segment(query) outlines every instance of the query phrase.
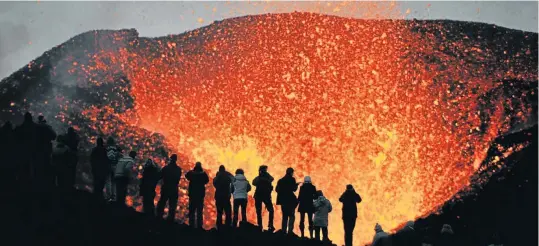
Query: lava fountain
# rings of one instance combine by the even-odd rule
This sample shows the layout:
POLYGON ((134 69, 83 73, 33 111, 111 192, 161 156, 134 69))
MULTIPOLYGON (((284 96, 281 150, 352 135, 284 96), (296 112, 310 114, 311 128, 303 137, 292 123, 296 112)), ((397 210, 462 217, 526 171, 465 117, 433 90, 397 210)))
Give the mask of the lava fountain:
MULTIPOLYGON (((484 95, 497 89, 504 79, 536 79, 537 68, 530 69, 520 64, 530 50, 523 50, 515 60, 508 59, 503 68, 485 40, 469 37, 464 33, 454 34, 438 23, 373 20, 368 21, 314 14, 294 13, 244 17, 226 20, 182 35, 151 39, 141 38, 114 52, 103 50, 92 57, 91 65, 74 64, 75 73, 100 73, 105 75, 100 83, 113 83, 112 74, 124 74, 130 82, 129 93, 134 100, 134 108, 128 113, 117 113, 128 124, 163 134, 171 147, 186 156, 184 168, 191 167, 193 161, 201 161, 211 177, 222 163, 232 172, 237 168, 243 168, 249 181, 256 177, 259 164, 266 164, 273 175, 279 179, 288 167, 294 167, 299 182, 308 174, 318 189, 322 189, 335 208, 330 215, 330 238, 341 243, 343 236, 338 198, 348 184, 353 184, 363 200, 359 207, 359 217, 355 236, 360 243, 370 240, 375 222, 389 230, 404 222, 434 211, 458 191, 465 188, 483 160, 493 139, 509 129, 510 117, 526 122, 530 109, 525 105, 515 109, 518 114, 508 116, 503 108, 512 103, 494 94, 486 99, 484 95)), ((255 223, 254 206, 250 201, 250 221, 255 223)), ((211 226, 214 217, 205 216, 206 223, 211 226)), ((209 194, 206 204, 211 208, 212 198, 209 194)))

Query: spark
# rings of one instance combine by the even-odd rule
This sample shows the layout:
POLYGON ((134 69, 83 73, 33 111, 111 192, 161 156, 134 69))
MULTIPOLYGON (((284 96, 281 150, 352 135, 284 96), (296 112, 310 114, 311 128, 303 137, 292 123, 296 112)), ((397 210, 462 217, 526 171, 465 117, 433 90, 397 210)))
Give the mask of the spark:
MULTIPOLYGON (((446 31, 436 24, 418 27, 432 31, 416 32, 419 22, 357 20, 314 14, 295 13, 244 17, 243 21, 224 21, 180 35, 155 40, 143 39, 116 50, 101 50, 87 63, 70 61, 75 74, 83 78, 100 78, 100 83, 112 83, 134 101, 134 108, 120 111, 112 105, 86 108, 83 115, 103 134, 118 133, 125 142, 143 136, 144 129, 162 134, 168 147, 184 156, 183 169, 191 168, 194 161, 201 161, 212 177, 221 163, 231 171, 241 167, 250 181, 256 176, 259 165, 266 164, 275 177, 283 176, 287 167, 295 167, 298 181, 309 174, 314 184, 326 194, 336 209, 340 207, 338 199, 347 184, 353 184, 365 201, 360 205, 356 236, 360 242, 370 241, 375 222, 389 229, 434 211, 458 191, 468 187, 471 178, 484 160, 489 146, 498 135, 508 130, 508 119, 505 115, 503 100, 503 95, 497 94, 487 99, 480 97, 488 92, 499 91, 499 81, 509 78, 522 77, 536 78, 536 71, 514 69, 510 75, 500 69, 486 69, 497 64, 493 52, 480 42, 446 37, 446 31), (110 74, 124 74, 131 83, 128 89, 110 74), (476 113, 488 103, 493 105, 486 110, 487 117, 476 113), (463 61, 459 56, 465 49, 470 60, 463 61)), ((330 214, 330 237, 339 243, 344 237, 339 209, 330 214)), ((212 195, 206 195, 207 213, 214 213, 212 195)), ((249 201, 249 221, 254 222, 256 218, 253 201, 249 201)), ((185 209, 185 191, 181 189, 180 208, 185 209)), ((525 118, 529 113, 525 104, 519 112, 525 118)), ((205 224, 211 227, 213 219, 206 215, 205 224)), ((184 218, 181 210, 177 218, 184 218)), ((138 204, 134 198, 129 203, 138 204)), ((279 224, 278 212, 275 223, 279 224)))

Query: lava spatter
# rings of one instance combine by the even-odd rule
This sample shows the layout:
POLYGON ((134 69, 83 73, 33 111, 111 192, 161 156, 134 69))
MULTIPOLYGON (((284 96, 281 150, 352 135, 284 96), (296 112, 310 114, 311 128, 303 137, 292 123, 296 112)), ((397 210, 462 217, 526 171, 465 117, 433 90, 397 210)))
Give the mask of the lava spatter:
MULTIPOLYGON (((403 222, 433 211, 459 191, 465 189, 485 158, 493 139, 509 131, 514 121, 526 122, 530 116, 530 105, 526 104, 525 95, 503 95, 503 80, 518 79, 537 80, 537 66, 524 65, 526 52, 507 55, 508 63, 499 66, 500 48, 485 40, 462 33, 436 22, 413 22, 382 20, 360 20, 315 14, 295 13, 244 17, 227 20, 180 35, 155 39, 117 40, 125 45, 113 50, 99 49, 87 65, 74 65, 77 74, 93 83, 115 84, 120 73, 130 82, 117 84, 117 90, 130 96, 133 101, 130 110, 91 108, 85 111, 90 120, 103 122, 93 126, 117 132, 120 127, 103 121, 104 115, 110 114, 124 124, 162 134, 170 148, 184 155, 182 168, 192 167, 194 161, 201 161, 212 177, 220 164, 224 164, 232 172, 237 168, 243 168, 249 181, 256 177, 259 164, 267 164, 275 177, 282 177, 287 167, 294 167, 299 182, 307 174, 333 203, 335 210, 330 216, 330 238, 338 242, 343 238, 338 198, 348 184, 353 184, 365 201, 360 205, 356 236, 361 243, 370 240, 374 224, 379 223, 385 228, 394 228, 403 222)), ((204 217, 207 225, 213 225, 212 195, 207 195, 208 216, 204 217)), ((255 221, 254 207, 250 201, 250 221, 255 221)), ((183 219, 184 211, 177 216, 183 219)))

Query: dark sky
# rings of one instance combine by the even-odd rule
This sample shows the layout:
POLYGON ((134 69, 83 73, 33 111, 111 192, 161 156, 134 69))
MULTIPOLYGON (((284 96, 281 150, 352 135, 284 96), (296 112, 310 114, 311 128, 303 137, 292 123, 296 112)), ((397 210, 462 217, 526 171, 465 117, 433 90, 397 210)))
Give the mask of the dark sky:
POLYGON ((513 1, 498 2, 476 1, 459 1, 443 2, 437 1, 423 2, 417 1, 395 2, 349 2, 345 5, 339 2, 195 2, 42 2, 30 1, 32 2, 0 2, 0 79, 7 76, 47 50, 82 32, 97 29, 109 29, 136 28, 142 36, 159 36, 179 33, 209 24, 213 21, 238 16, 273 12, 309 11, 344 16, 350 16, 360 18, 369 18, 378 15, 393 18, 445 19, 476 21, 490 23, 512 28, 537 32, 538 26, 538 1, 519 2, 513 1))

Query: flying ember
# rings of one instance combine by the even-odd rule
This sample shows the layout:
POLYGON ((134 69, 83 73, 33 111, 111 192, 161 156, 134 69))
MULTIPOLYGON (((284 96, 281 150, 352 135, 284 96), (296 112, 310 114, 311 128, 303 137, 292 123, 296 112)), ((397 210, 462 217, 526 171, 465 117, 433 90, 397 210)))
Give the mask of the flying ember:
MULTIPOLYGON (((98 73, 102 80, 90 80, 94 83, 111 84, 127 92, 134 102, 131 110, 120 110, 111 104, 106 113, 120 118, 124 124, 138 127, 162 134, 172 150, 183 155, 182 169, 192 168, 194 161, 201 161, 212 177, 221 163, 231 170, 242 168, 250 181, 256 176, 259 165, 266 164, 274 177, 283 176, 287 167, 294 167, 298 181, 309 175, 318 189, 323 190, 337 212, 330 214, 330 238, 338 242, 343 238, 338 198, 348 184, 353 184, 363 200, 359 207, 356 237, 361 243, 370 240, 376 222, 389 229, 433 211, 459 191, 469 185, 470 179, 483 161, 494 138, 508 131, 510 120, 526 121, 529 116, 529 107, 519 101, 520 94, 508 101, 496 92, 505 79, 536 78, 537 70, 531 71, 518 63, 526 57, 526 50, 501 67, 486 42, 479 38, 451 32, 437 23, 351 19, 316 14, 294 13, 288 14, 254 16, 231 19, 180 35, 153 39, 117 37, 119 49, 101 49, 87 65, 73 64, 74 73, 94 78, 98 73), (508 115, 505 109, 510 104, 518 114, 508 115), (125 75, 127 83, 118 83, 117 74, 125 75)), ((100 130, 120 131, 120 127, 95 116, 95 109, 88 109, 85 115, 94 122, 101 122, 100 130)), ((206 195, 209 214, 213 212, 212 195, 206 195)), ((205 216, 207 226, 213 225, 213 216, 205 216)), ((250 221, 256 221, 253 206, 250 221)), ((184 194, 180 206, 186 206, 184 194)))

